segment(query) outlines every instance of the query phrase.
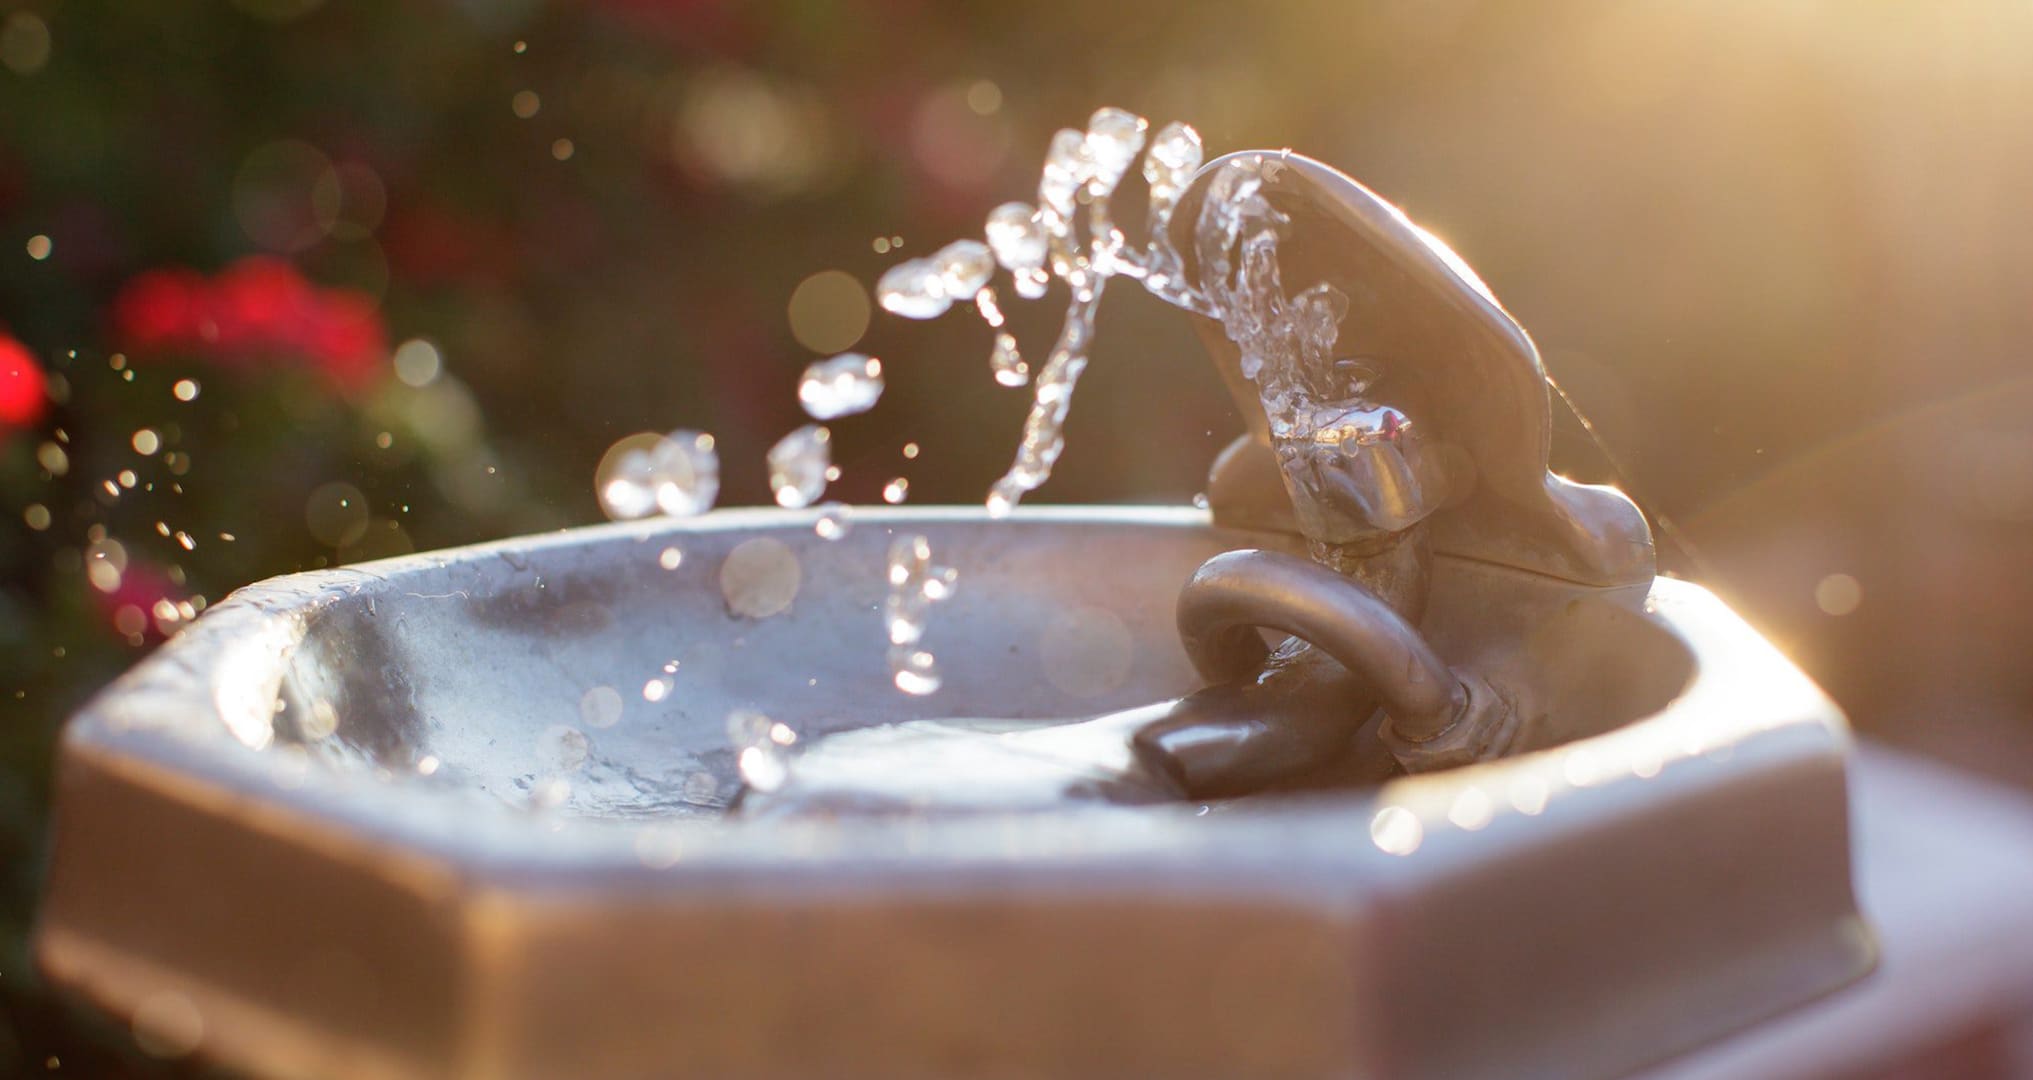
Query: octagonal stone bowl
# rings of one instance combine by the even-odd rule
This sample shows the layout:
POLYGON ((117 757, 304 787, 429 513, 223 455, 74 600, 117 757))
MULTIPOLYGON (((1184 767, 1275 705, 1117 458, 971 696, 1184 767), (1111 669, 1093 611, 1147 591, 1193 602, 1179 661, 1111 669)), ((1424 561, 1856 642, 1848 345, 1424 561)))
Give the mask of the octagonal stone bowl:
POLYGON ((1026 511, 997 523, 970 509, 862 511, 844 540, 821 541, 809 513, 731 511, 692 520, 596 527, 273 580, 240 590, 105 691, 70 724, 61 752, 55 850, 36 944, 40 965, 63 988, 213 1061, 281 1077, 1004 1076, 1612 1076, 1666 1057, 1837 987, 1869 969, 1873 943, 1851 899, 1841 716, 1797 670, 1705 590, 1674 580, 1603 592, 1466 560, 1440 559, 1426 632, 1445 658, 1521 688, 1536 703, 1522 756, 1450 772, 1218 806, 1077 807, 1046 813, 895 820, 747 821, 722 815, 738 785, 724 717, 752 708, 812 737, 903 717, 1072 718, 1177 695, 1197 685, 1172 626, 1177 588, 1207 556, 1282 539, 1213 528, 1201 512, 1104 508, 1026 511), (926 637, 947 675, 939 692, 915 698, 893 688, 882 655, 883 551, 901 531, 923 533, 962 576, 926 637))

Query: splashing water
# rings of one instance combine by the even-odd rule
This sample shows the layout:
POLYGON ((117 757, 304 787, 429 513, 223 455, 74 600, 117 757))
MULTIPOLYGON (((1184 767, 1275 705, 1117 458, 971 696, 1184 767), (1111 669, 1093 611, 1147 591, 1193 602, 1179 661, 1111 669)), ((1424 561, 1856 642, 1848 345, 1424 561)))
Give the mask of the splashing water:
POLYGON ((596 477, 596 493, 604 512, 612 520, 632 520, 658 513, 674 516, 689 516, 709 511, 719 495, 719 460, 711 434, 680 429, 662 437, 633 436, 612 448, 602 461, 596 477))
POLYGON ((807 414, 817 420, 830 420, 865 412, 877 403, 885 388, 880 360, 858 353, 845 353, 827 360, 814 363, 806 368, 799 383, 798 396, 807 414))
POLYGON ((1008 387, 1019 387, 1028 383, 1030 374, 1028 365, 1019 352, 1017 339, 1009 332, 1002 332, 997 335, 990 359, 991 372, 998 383, 1008 387))
POLYGON ((954 568, 935 564, 928 538, 913 534, 895 537, 888 550, 887 577, 889 588, 882 608, 889 642, 888 658, 895 686, 907 693, 921 696, 935 692, 943 682, 934 654, 921 647, 930 607, 951 597, 957 586, 957 572, 954 568))
MULTIPOLYGON (((1349 301, 1335 286, 1323 282, 1287 298, 1276 263, 1280 231, 1289 222, 1262 193, 1271 157, 1239 158, 1212 175, 1193 235, 1199 281, 1190 280, 1169 228, 1180 199, 1203 160, 1203 145, 1195 129, 1175 121, 1147 138, 1148 122, 1112 106, 1095 111, 1085 132, 1065 129, 1053 135, 1039 182, 1037 204, 1008 202, 990 211, 985 223, 986 250, 1011 276, 1015 293, 1025 299, 1041 298, 1054 278, 1066 283, 1071 295, 1061 333, 1036 376, 1031 406, 1012 466, 992 485, 985 504, 999 518, 1048 479, 1064 449, 1064 424, 1075 389, 1088 361, 1099 299, 1110 277, 1127 276, 1167 303, 1218 320, 1241 351, 1244 374, 1257 384, 1279 451, 1288 461, 1300 453, 1336 452, 1397 417, 1365 401, 1366 375, 1333 363, 1332 354, 1349 301), (1149 195, 1144 247, 1134 248, 1112 217, 1111 197, 1140 154, 1149 195)), ((999 384, 1021 387, 1032 375, 985 276, 974 273, 974 241, 959 241, 933 256, 894 266, 877 285, 883 308, 910 318, 934 318, 972 290, 981 316, 996 333, 989 366, 999 384), (944 272, 956 249, 969 254, 965 275, 944 272)))
POLYGON ((851 511, 847 504, 838 502, 829 502, 819 506, 819 515, 813 525, 815 534, 822 540, 835 541, 843 538, 852 530, 851 511))
POLYGON ((736 753, 737 769, 744 782, 754 789, 765 792, 776 790, 788 780, 791 772, 791 748, 797 743, 797 735, 790 727, 753 710, 736 710, 726 717, 726 728, 729 741, 736 753))
POLYGON ((1353 377, 1356 394, 1367 388, 1362 375, 1338 368, 1331 358, 1349 299, 1332 285, 1322 282, 1288 299, 1283 290, 1277 259, 1279 232, 1289 219, 1270 205, 1263 193, 1264 161, 1245 158, 1231 163, 1211 177, 1194 236, 1200 269, 1198 294, 1222 323, 1227 336, 1238 346, 1242 373, 1256 384, 1276 441, 1298 440, 1329 429, 1322 419, 1342 413, 1348 403, 1334 400, 1353 377))
POLYGON ((909 260, 886 272, 877 284, 878 303, 893 313, 921 319, 942 315, 957 300, 972 294, 983 320, 998 331, 989 361, 999 384, 1015 387, 1031 381, 1032 372, 1013 335, 1002 329, 1004 320, 989 283, 997 263, 1011 274, 1015 294, 1028 300, 1042 297, 1054 277, 1066 283, 1072 295, 1060 335, 1034 378, 1033 401, 1012 466, 992 487, 986 503, 991 514, 1000 517, 1049 477, 1064 448, 1064 424, 1077 383, 1087 365, 1099 300, 1109 278, 1120 275, 1142 281, 1155 295, 1189 309, 1215 315, 1206 299, 1184 282, 1181 259, 1169 236, 1169 221, 1186 183, 1202 161, 1200 136, 1186 124, 1169 124, 1147 142, 1148 121, 1119 108, 1103 108, 1094 112, 1085 131, 1062 129, 1052 139, 1040 180, 1036 206, 1015 201, 994 208, 984 225, 985 244, 961 240, 926 259, 909 260), (1136 251, 1113 219, 1109 200, 1142 151, 1143 174, 1151 191, 1146 247, 1136 251))
POLYGON ((786 508, 802 508, 816 501, 825 491, 831 470, 829 429, 819 425, 805 425, 784 436, 767 453, 769 485, 778 504, 786 508))

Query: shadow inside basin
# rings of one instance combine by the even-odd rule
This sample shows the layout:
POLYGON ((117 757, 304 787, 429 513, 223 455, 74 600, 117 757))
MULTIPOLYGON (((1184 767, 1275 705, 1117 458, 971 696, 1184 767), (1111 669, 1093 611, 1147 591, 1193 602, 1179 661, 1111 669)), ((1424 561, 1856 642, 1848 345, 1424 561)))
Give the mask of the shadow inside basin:
MULTIPOLYGON (((281 687, 276 733, 331 767, 380 771, 415 782, 476 788, 512 805, 550 804, 587 817, 715 817, 740 786, 726 717, 748 709, 789 725, 805 741, 836 731, 913 718, 961 717, 1043 721, 1084 717, 1181 695, 1200 685, 1177 641, 1173 609, 1179 587, 1205 558, 1240 547, 1291 548, 1287 537, 1212 528, 1189 514, 1170 522, 1059 513, 989 523, 970 511, 866 512, 843 539, 822 541, 799 515, 724 513, 691 522, 600 530, 556 542, 497 546, 450 561, 420 557, 362 566, 360 587, 310 616, 281 687), (942 688, 924 697, 902 693, 891 683, 881 611, 886 547, 896 534, 924 533, 940 560, 960 570, 958 592, 932 612, 925 641, 945 672, 942 688)), ((1589 590, 1528 573, 1442 557, 1424 630, 1444 658, 1517 690, 1528 721, 1523 749, 1538 749, 1599 733, 1662 709, 1693 676, 1686 645, 1643 611, 1644 589, 1589 590)))

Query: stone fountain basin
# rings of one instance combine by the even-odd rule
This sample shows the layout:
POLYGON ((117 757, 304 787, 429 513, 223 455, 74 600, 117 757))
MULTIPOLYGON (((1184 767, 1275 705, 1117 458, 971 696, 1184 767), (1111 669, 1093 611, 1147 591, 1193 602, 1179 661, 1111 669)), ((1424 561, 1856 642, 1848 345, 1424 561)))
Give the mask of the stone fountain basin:
POLYGON ((1853 980, 1871 966, 1873 942, 1852 901, 1844 788, 1848 736, 1838 711, 1802 674, 1706 590, 1677 580, 1603 591, 1468 560, 1440 559, 1426 631, 1445 658, 1525 688, 1543 706, 1519 758, 1359 789, 1225 804, 898 821, 748 822, 720 817, 738 782, 723 720, 731 708, 759 709, 811 738, 828 731, 909 717, 1067 718, 1178 696, 1196 685, 1172 625, 1177 587, 1211 554, 1285 539, 1211 527, 1203 513, 1145 508, 1028 510, 994 523, 976 509, 862 510, 844 540, 819 540, 807 512, 726 511, 691 520, 595 527, 276 579, 240 590, 101 694, 70 723, 61 752, 54 855, 35 948, 42 967, 62 988, 230 1065, 274 1076, 1478 1076, 1613 1076, 1698 1045, 1853 980), (927 640, 947 674, 942 690, 920 699, 895 690, 882 657, 883 551, 900 531, 922 532, 961 575, 958 595, 935 610, 927 640))

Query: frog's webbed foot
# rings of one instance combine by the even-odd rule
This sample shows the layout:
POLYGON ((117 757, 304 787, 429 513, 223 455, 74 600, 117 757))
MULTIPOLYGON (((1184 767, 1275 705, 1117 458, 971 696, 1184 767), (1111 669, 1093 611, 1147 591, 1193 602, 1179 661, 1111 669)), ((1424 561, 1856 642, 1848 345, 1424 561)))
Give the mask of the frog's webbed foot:
MULTIPOLYGON (((1378 700, 1365 681, 1307 643, 1291 637, 1273 653, 1255 679, 1210 686, 1184 698, 1136 733, 1132 742, 1140 758, 1195 798, 1224 798, 1247 794, 1297 780, 1358 753, 1356 737, 1374 715, 1378 700)), ((1386 774, 1395 764, 1378 746, 1370 756, 1386 774)))
POLYGON ((1132 734, 1144 725, 1164 716, 1172 701, 1093 718, 1068 722, 973 719, 912 720, 835 733, 819 739, 793 760, 786 782, 771 791, 747 788, 734 809, 743 817, 802 817, 985 813, 1046 810, 1076 804, 1132 805, 1177 801, 1185 795, 1171 777, 1139 761, 1129 748, 1132 734))

